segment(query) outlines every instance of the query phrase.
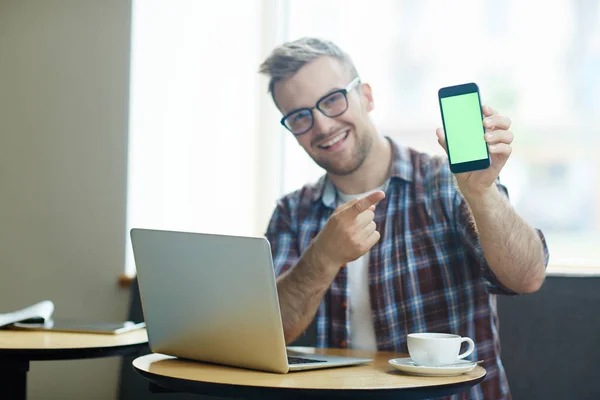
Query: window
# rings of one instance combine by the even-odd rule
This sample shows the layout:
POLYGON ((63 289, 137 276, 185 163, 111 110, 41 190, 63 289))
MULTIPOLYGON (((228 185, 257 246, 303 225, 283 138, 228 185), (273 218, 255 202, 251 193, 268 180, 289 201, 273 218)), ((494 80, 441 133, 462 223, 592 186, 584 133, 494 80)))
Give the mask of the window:
POLYGON ((265 94, 266 84, 257 72, 265 52, 274 46, 278 38, 279 4, 275 1, 247 0, 198 1, 194 0, 145 0, 133 2, 128 178, 126 274, 133 275, 135 270, 128 230, 134 227, 243 235, 259 235, 264 233, 265 221, 273 209, 280 180, 275 163, 279 163, 281 139, 279 128, 262 122, 277 119, 274 108, 265 94))
MULTIPOLYGON (((372 84, 376 105, 372 117, 381 132, 422 151, 437 153, 442 151, 435 138, 435 128, 441 125, 436 91, 443 86, 473 81, 479 84, 483 101, 512 118, 515 137, 512 156, 501 175, 501 180, 507 185, 513 206, 528 222, 544 231, 549 244, 552 264, 571 265, 600 265, 600 161, 597 155, 600 139, 600 9, 598 1, 554 0, 545 2, 542 10, 537 3, 514 0, 463 0, 450 2, 399 0, 306 0, 287 2, 287 40, 308 36, 318 36, 335 41, 351 55, 364 81, 372 84)), ((288 133, 284 139, 283 192, 289 192, 318 177, 323 173, 304 153, 288 133)))

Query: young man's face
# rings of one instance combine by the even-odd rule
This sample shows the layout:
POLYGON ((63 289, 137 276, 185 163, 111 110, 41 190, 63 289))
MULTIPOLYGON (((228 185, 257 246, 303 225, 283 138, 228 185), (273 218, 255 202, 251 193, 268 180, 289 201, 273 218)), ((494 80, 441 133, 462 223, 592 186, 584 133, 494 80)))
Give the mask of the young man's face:
MULTIPOLYGON (((373 107, 370 86, 365 85, 356 87, 347 93, 348 109, 342 114, 333 118, 327 117, 315 107, 312 111, 314 124, 310 130, 296 137, 299 143, 314 161, 331 174, 346 175, 353 173, 361 166, 370 151, 374 138, 374 133, 370 127, 368 116, 373 107)), ((324 96, 336 90, 343 89, 355 78, 341 62, 336 59, 328 57, 321 57, 302 67, 297 73, 275 84, 274 89, 274 97, 283 116, 299 108, 311 108, 324 96)))

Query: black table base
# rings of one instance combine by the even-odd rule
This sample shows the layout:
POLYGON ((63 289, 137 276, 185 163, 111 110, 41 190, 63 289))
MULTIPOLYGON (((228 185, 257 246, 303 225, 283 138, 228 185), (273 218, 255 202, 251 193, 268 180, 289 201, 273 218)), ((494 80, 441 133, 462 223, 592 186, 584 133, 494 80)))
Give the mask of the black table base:
POLYGON ((32 361, 65 360, 72 360, 96 358, 131 355, 139 355, 141 350, 148 344, 145 342, 108 347, 86 348, 52 349, 4 349, 0 351, 0 400, 25 400, 27 397, 27 376, 31 360, 32 361))
POLYGON ((29 361, 20 361, 7 363, 7 362, 0 361, 0 399, 15 400, 25 400, 27 396, 27 373, 29 370, 29 361))

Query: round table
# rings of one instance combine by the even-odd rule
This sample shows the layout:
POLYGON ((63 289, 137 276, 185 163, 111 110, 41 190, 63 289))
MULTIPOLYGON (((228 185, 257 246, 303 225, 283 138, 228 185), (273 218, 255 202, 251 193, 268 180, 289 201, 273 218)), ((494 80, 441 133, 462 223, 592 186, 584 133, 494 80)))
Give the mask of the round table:
POLYGON ((127 355, 133 354, 148 342, 146 329, 139 329, 131 332, 119 334, 70 333, 46 331, 0 330, 0 398, 21 399, 26 399, 27 374, 30 361, 47 360, 60 360, 92 358, 127 355))
POLYGON ((343 397, 411 399, 420 399, 446 396, 462 392, 481 382, 486 377, 486 370, 479 366, 465 374, 452 377, 422 377, 406 375, 394 369, 387 361, 392 358, 407 357, 406 353, 380 352, 375 353, 355 350, 331 349, 320 349, 300 347, 294 347, 290 349, 304 352, 359 357, 369 357, 374 359, 372 364, 337 368, 330 368, 282 374, 270 373, 180 359, 161 354, 151 354, 137 358, 133 363, 134 369, 151 383, 151 389, 158 391, 174 391, 222 397, 241 398, 266 398, 271 397, 288 398, 326 398, 343 397))

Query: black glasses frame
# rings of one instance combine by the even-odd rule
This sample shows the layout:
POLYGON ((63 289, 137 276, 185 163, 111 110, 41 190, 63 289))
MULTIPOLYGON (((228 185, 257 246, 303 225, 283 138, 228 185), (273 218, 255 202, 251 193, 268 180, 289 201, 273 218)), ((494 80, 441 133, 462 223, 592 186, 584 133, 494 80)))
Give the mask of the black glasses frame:
POLYGON ((285 115, 281 118, 280 123, 289 131, 294 135, 297 136, 301 135, 309 131, 313 128, 314 124, 314 117, 313 110, 317 109, 325 116, 330 118, 334 118, 339 116, 346 112, 349 106, 347 95, 352 90, 360 83, 360 78, 356 77, 344 88, 329 93, 320 98, 316 103, 314 107, 310 107, 301 108, 293 110, 285 115), (306 129, 300 132, 294 132, 286 125, 285 120, 290 116, 304 110, 308 111, 311 116, 311 122, 310 126, 306 129), (322 110, 320 106, 322 101, 338 93, 343 94, 346 104, 344 110, 338 113, 333 115, 329 115, 322 110))

